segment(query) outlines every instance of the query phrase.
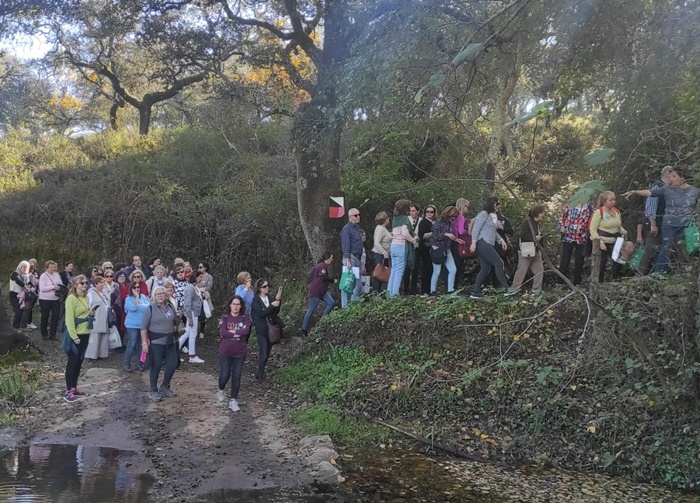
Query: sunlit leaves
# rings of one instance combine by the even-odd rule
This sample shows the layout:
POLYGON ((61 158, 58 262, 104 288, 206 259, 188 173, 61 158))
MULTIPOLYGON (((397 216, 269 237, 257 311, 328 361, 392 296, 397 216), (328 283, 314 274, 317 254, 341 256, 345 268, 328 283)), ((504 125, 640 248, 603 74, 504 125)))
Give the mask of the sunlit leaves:
POLYGON ((589 166, 593 166, 601 164, 607 162, 611 156, 616 150, 612 148, 604 148, 591 152, 584 157, 584 162, 589 166))
POLYGON ((552 114, 554 102, 551 100, 547 100, 536 105, 529 112, 525 112, 513 120, 503 125, 506 127, 518 124, 523 124, 535 118, 545 118, 552 114))
POLYGON ((452 61, 452 65, 456 67, 461 63, 468 58, 471 58, 477 55, 483 51, 485 47, 485 43, 474 43, 466 45, 466 48, 461 51, 454 57, 452 61))
POLYGON ((421 103, 424 92, 431 87, 439 87, 443 85, 446 79, 444 75, 441 74, 431 75, 430 81, 420 89, 416 94, 414 98, 416 103, 421 103))
POLYGON ((580 206, 589 202, 599 194, 605 190, 605 188, 602 181, 598 180, 591 180, 581 185, 570 198, 568 202, 570 207, 580 206))

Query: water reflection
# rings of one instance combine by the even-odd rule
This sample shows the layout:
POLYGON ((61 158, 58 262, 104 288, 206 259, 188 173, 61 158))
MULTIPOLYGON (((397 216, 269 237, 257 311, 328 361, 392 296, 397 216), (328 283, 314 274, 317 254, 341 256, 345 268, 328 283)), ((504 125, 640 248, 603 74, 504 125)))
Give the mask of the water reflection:
POLYGON ((148 503, 147 493, 153 482, 152 477, 134 473, 131 468, 131 460, 135 453, 116 449, 74 445, 30 445, 11 451, 0 452, 0 501, 11 503, 27 503, 60 501, 66 503, 88 502, 95 503, 148 503))

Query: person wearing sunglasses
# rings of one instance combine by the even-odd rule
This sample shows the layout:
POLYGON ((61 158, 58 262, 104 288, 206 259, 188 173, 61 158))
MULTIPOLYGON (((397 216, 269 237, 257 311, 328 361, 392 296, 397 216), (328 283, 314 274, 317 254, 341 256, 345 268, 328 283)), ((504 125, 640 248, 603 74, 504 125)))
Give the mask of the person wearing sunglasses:
MULTIPOLYGON (((149 295, 149 290, 145 280, 146 278, 144 274, 140 271, 137 270, 132 272, 128 277, 128 283, 137 283, 140 287, 140 294, 147 296, 149 295)), ((122 293, 122 300, 125 301, 126 297, 131 293, 129 289, 125 289, 122 293)), ((128 268, 126 271, 128 272, 128 268)))
POLYGON ((255 288, 255 294, 251 309, 251 321, 255 327, 258 346, 258 366, 256 374, 256 378, 261 385, 267 384, 266 365, 269 359, 272 347, 268 337, 268 324, 281 325, 281 321, 278 316, 281 303, 282 287, 279 287, 275 298, 268 294, 270 289, 268 279, 261 278, 256 281, 255 288))
POLYGON ((61 302, 58 296, 58 291, 64 288, 60 275, 57 272, 57 263, 51 260, 45 262, 45 272, 40 276, 39 283, 39 303, 41 311, 41 335, 44 340, 56 340, 58 323, 61 309, 61 302))
POLYGON ((228 300, 226 308, 219 321, 219 329, 220 341, 219 354, 220 370, 217 397, 220 402, 224 400, 226 384, 231 380, 231 387, 229 407, 233 412, 239 411, 238 397, 243 367, 247 356, 247 345, 251 329, 251 321, 245 313, 245 302, 242 297, 235 295, 228 300))
MULTIPOLYGON (((361 259, 364 251, 364 247, 362 237, 359 226, 360 220, 360 214, 359 210, 355 208, 351 208, 348 213, 349 217, 349 221, 343 228, 341 232, 341 247, 343 255, 343 265, 347 270, 352 271, 361 267, 361 259)), ((355 287, 351 294, 341 290, 341 307, 346 307, 348 303, 359 298, 362 290, 362 286, 360 278, 356 278, 355 287)))
POLYGON ((437 216, 437 209, 435 205, 429 204, 425 208, 423 217, 418 224, 417 234, 419 241, 419 246, 416 253, 420 255, 421 273, 421 290, 420 288, 421 297, 428 297, 431 290, 431 282, 433 271, 433 264, 430 255, 430 239, 432 235, 432 228, 437 216))
POLYGON ((77 386, 82 365, 89 342, 90 332, 89 319, 92 313, 86 293, 89 284, 85 275, 77 275, 73 280, 70 292, 65 303, 65 324, 67 332, 64 337, 70 337, 71 341, 64 345, 68 357, 65 371, 66 389, 64 396, 64 400, 69 403, 75 402, 79 396, 86 395, 77 386))
POLYGON ((124 353, 123 370, 128 373, 133 372, 132 359, 135 355, 139 355, 141 348, 141 329, 144 312, 149 309, 150 304, 148 295, 142 292, 142 288, 145 288, 145 284, 141 283, 132 282, 129 287, 129 293, 124 304, 124 308, 126 315, 125 321, 126 335, 126 348, 124 353))

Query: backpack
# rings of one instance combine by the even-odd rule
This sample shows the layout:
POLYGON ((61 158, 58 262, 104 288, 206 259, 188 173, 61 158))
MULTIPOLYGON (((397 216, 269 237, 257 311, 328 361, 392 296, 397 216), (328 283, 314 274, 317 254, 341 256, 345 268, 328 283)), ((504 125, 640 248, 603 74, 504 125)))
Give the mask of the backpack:
POLYGON ((306 273, 306 280, 307 284, 310 284, 312 281, 314 276, 314 272, 317 264, 314 264, 306 273))

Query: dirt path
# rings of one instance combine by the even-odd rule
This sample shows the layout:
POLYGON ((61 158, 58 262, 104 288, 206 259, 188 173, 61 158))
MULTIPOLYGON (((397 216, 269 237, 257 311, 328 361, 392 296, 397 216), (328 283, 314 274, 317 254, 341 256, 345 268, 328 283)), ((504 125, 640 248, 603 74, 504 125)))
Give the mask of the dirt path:
POLYGON ((106 360, 85 363, 79 385, 89 395, 72 404, 62 401, 65 356, 56 343, 38 340, 33 340, 47 353, 42 363, 47 381, 35 396, 19 426, 31 443, 74 444, 116 448, 136 451, 141 454, 134 457, 134 472, 150 473, 156 479, 152 493, 155 500, 193 501, 208 493, 224 490, 232 491, 286 489, 312 485, 314 480, 299 458, 297 451, 300 434, 285 425, 280 407, 272 397, 272 391, 259 386, 253 379, 255 355, 250 355, 246 365, 239 398, 241 411, 233 414, 228 408, 228 396, 223 403, 216 399, 218 372, 215 342, 211 339, 197 346, 205 364, 198 366, 183 362, 174 377, 172 387, 178 396, 155 403, 148 399, 148 372, 127 374, 119 370, 122 354, 114 353, 106 360))

